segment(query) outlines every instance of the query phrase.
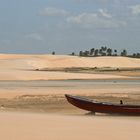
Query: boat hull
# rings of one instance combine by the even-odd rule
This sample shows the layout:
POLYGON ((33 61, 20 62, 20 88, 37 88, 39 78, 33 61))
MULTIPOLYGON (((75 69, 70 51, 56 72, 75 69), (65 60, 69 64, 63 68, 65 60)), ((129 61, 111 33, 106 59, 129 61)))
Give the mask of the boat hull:
POLYGON ((76 96, 66 95, 64 96, 67 98, 68 102, 77 107, 84 110, 95 112, 102 113, 117 114, 132 115, 140 115, 140 106, 128 105, 111 104, 108 103, 96 102, 92 100, 90 100, 76 96))

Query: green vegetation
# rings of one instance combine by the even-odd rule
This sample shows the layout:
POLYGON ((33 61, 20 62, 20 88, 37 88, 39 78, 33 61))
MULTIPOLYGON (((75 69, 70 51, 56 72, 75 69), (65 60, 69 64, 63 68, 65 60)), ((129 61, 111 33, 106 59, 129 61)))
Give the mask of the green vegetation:
POLYGON ((120 52, 120 53, 119 55, 117 49, 114 49, 114 50, 110 48, 107 47, 107 46, 103 46, 99 48, 100 49, 93 48, 89 50, 81 51, 79 52, 79 56, 85 57, 89 57, 104 56, 120 56, 129 57, 136 58, 140 58, 140 53, 133 53, 132 55, 128 55, 127 51, 125 48, 124 50, 120 52))
MULTIPOLYGON (((136 52, 138 53, 128 54, 126 49, 124 49, 120 52, 119 53, 117 49, 113 49, 106 46, 102 46, 99 48, 92 48, 89 50, 82 51, 82 49, 79 53, 78 56, 85 57, 92 57, 107 56, 120 56, 127 57, 136 58, 140 58, 140 53, 136 52)), ((74 52, 70 53, 69 55, 75 56, 78 55, 74 52)), ((54 55, 57 53, 54 51, 53 50, 52 55, 54 55)))

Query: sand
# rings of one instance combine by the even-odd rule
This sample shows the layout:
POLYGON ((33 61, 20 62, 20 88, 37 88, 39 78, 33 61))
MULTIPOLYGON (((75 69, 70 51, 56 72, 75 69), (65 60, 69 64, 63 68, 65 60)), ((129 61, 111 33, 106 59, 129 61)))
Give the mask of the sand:
POLYGON ((65 99, 64 94, 69 94, 83 96, 97 100, 118 103, 120 99, 123 99, 124 103, 139 104, 140 102, 140 59, 121 57, 91 57, 93 58, 61 55, 38 55, 4 54, 0 54, 0 139, 7 140, 64 140, 78 139, 83 140, 87 139, 108 140, 131 140, 133 139, 140 140, 140 117, 117 116, 113 116, 105 114, 98 114, 94 116, 87 115, 88 111, 81 110, 69 104, 65 99), (121 72, 115 69, 126 69, 121 72), (70 68, 67 72, 64 68, 70 68))
POLYGON ((32 67, 33 68, 41 68, 50 67, 48 68, 57 67, 132 67, 140 67, 140 59, 123 57, 85 57, 74 56, 62 55, 30 55, 4 54, 0 54, 0 57, 1 63, 6 64, 5 66, 8 68, 9 67, 15 67, 22 68, 23 66, 27 66, 27 69, 32 67), (11 62, 15 64, 13 65, 6 65, 11 62), (2 61, 5 60, 4 62, 2 61))
POLYGON ((4 140, 58 140, 72 140, 70 139, 77 140, 93 139, 102 140, 133 140, 131 139, 139 140, 140 138, 140 132, 139 134, 140 126, 140 118, 134 117, 124 117, 92 116, 70 116, 51 114, 47 114, 15 113, 0 113, 0 138, 4 140))
POLYGON ((121 57, 93 57, 91 58, 74 56, 56 55, 26 55, 6 54, 1 54, 0 57, 0 80, 56 80, 77 79, 101 79, 122 78, 129 78, 129 76, 124 74, 124 75, 113 73, 113 74, 108 73, 104 74, 100 73, 82 73, 78 72, 78 75, 76 72, 54 71, 37 71, 42 69, 69 68, 77 67, 84 68, 96 68, 94 67, 101 68, 140 68, 140 59, 129 58, 121 57))

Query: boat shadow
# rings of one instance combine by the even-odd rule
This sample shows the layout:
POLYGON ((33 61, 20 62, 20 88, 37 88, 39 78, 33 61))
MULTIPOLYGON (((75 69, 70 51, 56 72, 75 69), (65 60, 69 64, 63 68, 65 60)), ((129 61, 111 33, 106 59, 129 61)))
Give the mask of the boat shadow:
POLYGON ((102 113, 88 112, 83 115, 85 116, 93 116, 104 117, 108 116, 112 117, 110 116, 115 117, 140 117, 140 115, 133 115, 135 114, 132 115, 128 114, 130 115, 126 114, 116 114, 102 113))

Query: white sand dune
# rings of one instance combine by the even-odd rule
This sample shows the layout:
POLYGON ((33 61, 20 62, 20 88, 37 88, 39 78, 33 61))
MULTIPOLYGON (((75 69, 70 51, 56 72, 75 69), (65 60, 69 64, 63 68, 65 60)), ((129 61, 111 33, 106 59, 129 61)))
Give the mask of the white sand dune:
POLYGON ((140 138, 140 132, 139 134, 140 126, 140 122, 139 118, 135 117, 115 117, 103 116, 105 117, 99 116, 62 116, 54 114, 37 114, 15 113, 2 113, 1 111, 0 116, 0 138, 3 140, 88 140, 92 139, 101 140, 134 140, 132 139, 139 140, 140 138))
POLYGON ((58 55, 27 55, 7 54, 0 54, 0 79, 3 80, 52 80, 57 79, 55 80, 66 79, 98 79, 103 78, 101 79, 112 78, 125 78, 127 77, 113 75, 95 74, 82 74, 59 72, 57 72, 29 71, 32 70, 44 68, 56 68, 77 67, 124 67, 129 67, 133 68, 136 67, 140 67, 140 59, 136 59, 123 57, 93 57, 91 58, 74 56, 58 55))
POLYGON ((26 55, 8 54, 0 54, 0 60, 1 66, 0 64, 1 69, 2 67, 13 68, 11 67, 18 68, 23 68, 27 69, 32 67, 37 68, 45 68, 64 67, 140 67, 140 59, 129 58, 125 57, 80 57, 76 56, 58 55, 26 55))

